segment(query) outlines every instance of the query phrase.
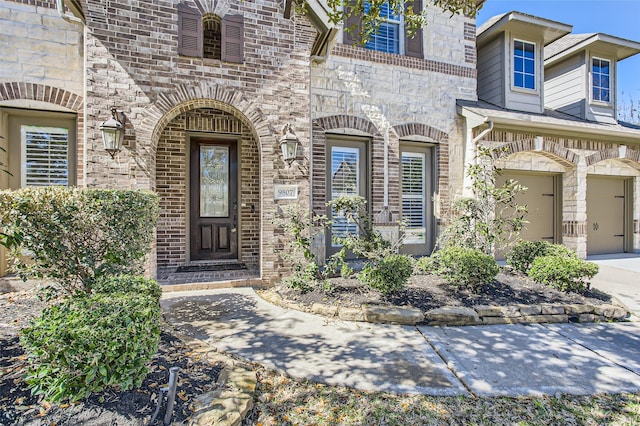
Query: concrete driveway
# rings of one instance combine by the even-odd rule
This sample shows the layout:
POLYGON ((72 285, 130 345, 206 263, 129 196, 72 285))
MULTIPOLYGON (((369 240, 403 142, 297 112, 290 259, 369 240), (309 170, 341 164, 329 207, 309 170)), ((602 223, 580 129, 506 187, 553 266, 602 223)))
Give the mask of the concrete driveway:
POLYGON ((640 255, 627 253, 602 255, 589 256, 587 260, 591 261, 599 265, 600 271, 591 281, 593 287, 606 292, 616 297, 632 311, 636 316, 640 316, 640 255))
POLYGON ((436 395, 477 395, 484 396, 507 395, 511 396, 565 393, 576 394, 631 392, 640 390, 640 323, 596 324, 512 325, 452 327, 400 326, 339 321, 281 308, 267 303, 248 288, 165 293, 161 302, 166 320, 183 332, 205 341, 217 349, 286 373, 291 377, 335 385, 349 386, 357 389, 436 395))

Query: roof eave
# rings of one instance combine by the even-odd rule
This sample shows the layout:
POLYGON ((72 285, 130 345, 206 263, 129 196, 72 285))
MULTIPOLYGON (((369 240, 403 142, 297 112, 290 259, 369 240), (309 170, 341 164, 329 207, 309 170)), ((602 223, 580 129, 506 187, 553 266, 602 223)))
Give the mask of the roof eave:
POLYGON ((547 66, 562 60, 599 42, 614 45, 618 47, 615 51, 614 59, 620 61, 636 54, 640 53, 640 42, 638 42, 609 35, 601 33, 598 33, 586 39, 578 42, 567 49, 561 51, 549 58, 545 59, 544 65, 547 66))

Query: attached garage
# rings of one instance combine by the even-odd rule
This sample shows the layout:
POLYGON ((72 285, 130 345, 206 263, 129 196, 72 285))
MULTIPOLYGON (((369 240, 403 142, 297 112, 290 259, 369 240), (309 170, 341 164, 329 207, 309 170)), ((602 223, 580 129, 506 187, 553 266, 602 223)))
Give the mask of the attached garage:
POLYGON ((626 212, 630 205, 631 197, 627 188, 627 179, 617 177, 590 175, 587 178, 587 251, 589 255, 599 254, 620 253, 625 251, 630 228, 630 215, 626 212))
MULTIPOLYGON (((527 187, 527 191, 518 195, 515 201, 520 205, 527 205, 528 213, 526 218, 528 222, 520 233, 520 239, 534 241, 542 240, 552 243, 559 243, 561 238, 561 207, 562 203, 561 196, 561 178, 560 174, 536 173, 531 173, 509 170, 503 170, 496 180, 496 184, 500 186, 509 179, 516 180, 520 184, 527 187)), ((498 258, 504 257, 498 254, 498 258)))

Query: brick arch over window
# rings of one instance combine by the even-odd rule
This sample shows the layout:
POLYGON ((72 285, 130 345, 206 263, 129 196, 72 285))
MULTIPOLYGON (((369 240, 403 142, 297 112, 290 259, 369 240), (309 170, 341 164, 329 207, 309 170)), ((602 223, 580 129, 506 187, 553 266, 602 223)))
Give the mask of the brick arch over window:
POLYGON ((83 97, 66 90, 52 86, 34 83, 16 82, 7 82, 5 83, 0 83, 0 101, 17 100, 31 100, 45 102, 60 106, 76 112, 81 112, 83 105, 83 97))
POLYGON ((189 110, 200 108, 213 108, 229 113, 244 123, 252 132, 254 138, 259 145, 259 151, 262 146, 269 146, 276 143, 277 135, 276 131, 267 121, 264 115, 255 103, 248 100, 242 92, 219 85, 203 82, 198 86, 184 85, 177 86, 171 94, 160 94, 155 104, 143 112, 143 120, 137 131, 137 138, 143 142, 148 142, 155 154, 160 135, 164 128, 178 115, 189 110))
POLYGON ((318 214, 325 214, 327 197, 326 194, 327 189, 326 184, 326 168, 327 164, 326 153, 326 148, 327 134, 339 129, 349 135, 349 129, 353 131, 352 135, 369 135, 372 139, 372 145, 378 145, 384 142, 383 136, 372 122, 364 118, 348 115, 335 115, 318 118, 313 120, 312 124, 313 146, 312 150, 313 160, 313 169, 312 173, 313 179, 313 211, 318 214))
POLYGON ((575 153, 557 143, 543 140, 541 145, 536 139, 532 137, 533 138, 520 140, 500 145, 499 148, 504 149, 504 154, 508 156, 514 154, 522 152, 532 152, 540 154, 560 164, 565 167, 573 167, 577 165, 580 157, 575 153))
POLYGON ((397 125, 393 127, 399 139, 411 140, 414 136, 425 138, 436 144, 434 150, 436 171, 434 184, 435 192, 439 194, 440 208, 438 223, 440 225, 444 224, 449 215, 450 209, 449 186, 449 135, 440 130, 422 123, 408 123, 397 125))
POLYGON ((407 138, 414 136, 420 136, 428 138, 433 141, 439 143, 444 143, 448 142, 448 136, 445 132, 424 124, 418 123, 406 123, 408 124, 397 125, 393 127, 394 130, 400 139, 407 138))
POLYGON ((627 163, 634 162, 633 166, 636 168, 640 168, 640 150, 621 146, 619 147, 598 151, 590 155, 586 156, 586 165, 590 166, 599 162, 610 159, 616 159, 627 163))

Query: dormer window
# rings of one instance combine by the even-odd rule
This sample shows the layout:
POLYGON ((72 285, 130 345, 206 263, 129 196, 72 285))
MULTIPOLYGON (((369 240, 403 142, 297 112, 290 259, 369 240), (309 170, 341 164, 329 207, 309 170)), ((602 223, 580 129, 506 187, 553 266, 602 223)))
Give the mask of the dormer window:
POLYGON ((513 83, 514 87, 535 90, 536 86, 535 82, 536 78, 536 72, 535 45, 536 44, 520 40, 514 40, 514 51, 513 58, 514 64, 513 83))
MULTIPOLYGON (((401 16, 395 15, 388 2, 379 5, 380 11, 380 17, 385 19, 376 33, 372 35, 365 45, 366 48, 389 53, 401 53, 401 41, 402 23, 401 16)), ((371 9, 371 1, 365 2, 365 13, 369 13, 371 9)))
POLYGON ((592 100, 595 101, 610 103, 610 61, 608 60, 597 58, 592 58, 592 100))

